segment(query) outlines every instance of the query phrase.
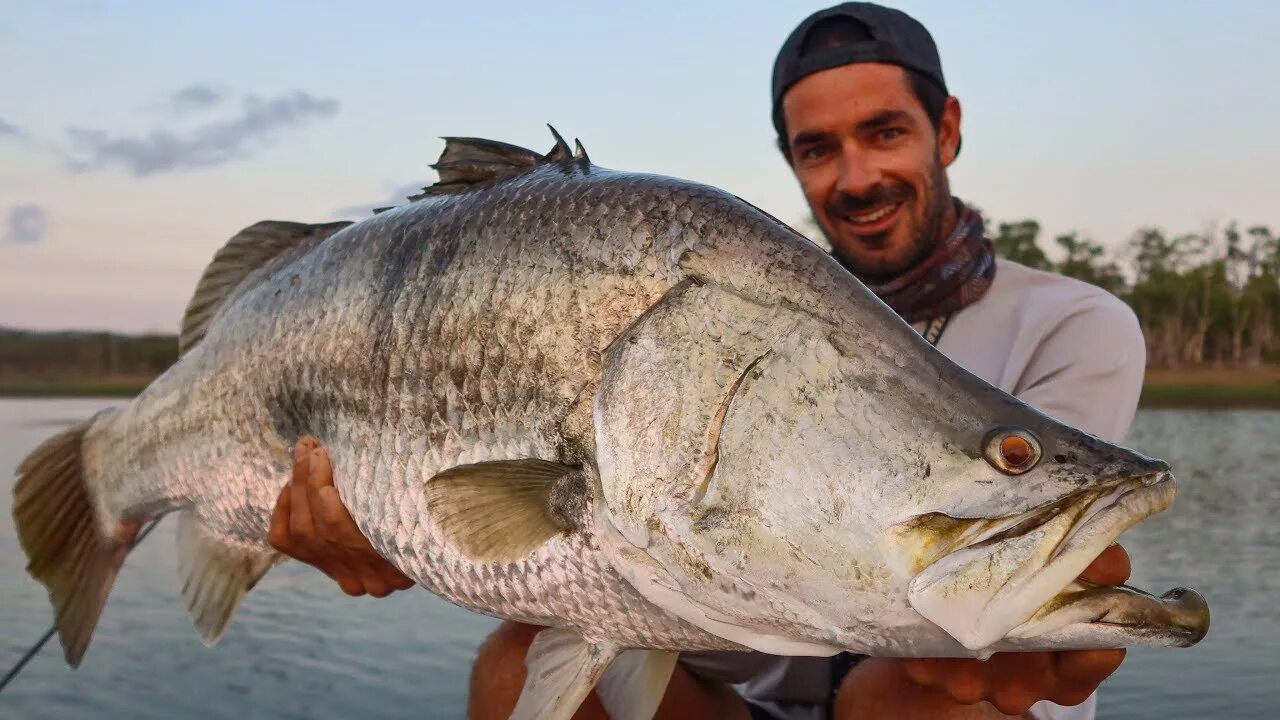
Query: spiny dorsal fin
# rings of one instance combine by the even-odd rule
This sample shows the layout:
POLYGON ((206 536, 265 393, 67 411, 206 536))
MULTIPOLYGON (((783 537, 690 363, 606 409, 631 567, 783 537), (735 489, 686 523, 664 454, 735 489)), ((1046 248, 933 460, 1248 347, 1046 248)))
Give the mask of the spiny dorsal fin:
POLYGON ((238 288, 253 286, 245 283, 246 279, 257 270, 281 264, 294 256, 287 251, 305 246, 310 241, 319 241, 352 224, 346 221, 324 224, 310 224, 271 220, 259 222, 242 230, 234 236, 217 252, 200 279, 184 313, 179 340, 179 353, 184 354, 197 344, 204 335, 217 312, 236 292, 238 288))
POLYGON ((445 137, 446 146, 437 162, 430 166, 438 172, 440 181, 423 190, 423 196, 434 194, 465 191, 480 185, 504 179, 529 170, 543 160, 542 156, 530 150, 514 145, 498 141, 467 137, 445 137))
POLYGON ((428 510, 444 534, 462 553, 479 562, 507 562, 522 558, 554 536, 575 527, 575 518, 585 507, 585 483, 576 469, 557 463, 535 459, 491 461, 450 468, 432 477, 426 484, 426 502, 428 510))
POLYGON ((551 151, 544 155, 518 146, 498 141, 469 137, 445 137, 446 146, 438 161, 430 166, 439 173, 441 180, 408 199, 413 202, 432 195, 463 192, 511 178, 544 163, 558 163, 573 160, 583 163, 590 163, 579 142, 580 153, 575 155, 565 140, 552 126, 548 125, 556 142, 551 151))
POLYGON ((589 164, 590 160, 584 147, 579 139, 575 138, 575 143, 574 158, 579 161, 585 164, 589 164))
POLYGON ((571 149, 567 143, 554 127, 549 124, 547 125, 553 135, 555 140, 555 145, 551 151, 545 156, 546 160, 552 162, 561 162, 572 158, 573 154, 571 149))

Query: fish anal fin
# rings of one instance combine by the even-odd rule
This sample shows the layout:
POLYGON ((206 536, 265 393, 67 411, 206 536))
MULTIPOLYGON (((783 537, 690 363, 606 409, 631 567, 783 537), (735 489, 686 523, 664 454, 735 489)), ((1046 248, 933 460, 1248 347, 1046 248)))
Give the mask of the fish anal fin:
POLYGON ((522 558, 554 536, 575 527, 577 518, 586 509, 585 484, 578 469, 558 463, 536 459, 521 459, 508 461, 489 461, 450 468, 432 477, 425 488, 428 511, 446 537, 464 554, 477 562, 506 562, 522 558))
POLYGON ((547 628, 538 633, 526 654, 526 680, 510 720, 570 720, 620 650, 614 646, 588 641, 575 631, 557 628, 547 628))
POLYGON ((678 657, 677 652, 639 649, 629 649, 620 653, 610 665, 599 681, 595 689, 601 701, 612 720, 651 720, 664 696, 678 657))
POLYGON ((191 510, 181 513, 178 527, 179 571, 183 581, 182 592, 195 625, 205 644, 211 646, 217 643, 243 597, 282 556, 274 552, 232 543, 209 532, 191 510))
POLYGON ((200 279, 184 313, 179 336, 179 354, 185 354, 201 340, 219 309, 242 288, 252 287, 252 283, 244 282, 255 272, 285 262, 294 255, 288 251, 309 246, 311 241, 319 241, 350 225, 348 221, 320 224, 311 224, 268 220, 256 223, 240 231, 218 250, 200 279))

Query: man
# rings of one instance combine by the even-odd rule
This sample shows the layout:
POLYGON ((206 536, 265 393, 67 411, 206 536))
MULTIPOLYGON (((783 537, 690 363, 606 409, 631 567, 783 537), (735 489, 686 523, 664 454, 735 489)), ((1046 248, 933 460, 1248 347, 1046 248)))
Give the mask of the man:
MULTIPOLYGON (((774 66, 773 113, 780 147, 837 259, 944 353, 975 374, 1048 413, 1111 441, 1122 439, 1135 412, 1145 365, 1145 348, 1137 320, 1125 305, 1095 287, 995 258, 979 215, 951 195, 946 171, 960 149, 960 104, 948 93, 933 40, 925 28, 904 13, 867 3, 847 3, 809 16, 786 40, 774 66)), ((690 653, 681 657, 658 717, 793 718, 982 718, 1029 713, 1038 718, 1090 718, 1093 714, 1095 689, 1123 660, 1124 650, 999 654, 988 661, 773 657, 759 653, 690 653)), ((321 568, 351 594, 382 595, 413 584, 374 553, 338 501, 324 454, 303 442, 293 484, 280 498, 271 539, 278 550, 321 568)), ((539 629, 506 622, 481 646, 472 676, 471 717, 507 717, 524 681, 524 653, 539 629)), ((1083 574, 1096 582, 1123 583, 1129 572, 1127 555, 1114 545, 1083 574)), ((578 717, 604 717, 599 702, 590 697, 578 717)))

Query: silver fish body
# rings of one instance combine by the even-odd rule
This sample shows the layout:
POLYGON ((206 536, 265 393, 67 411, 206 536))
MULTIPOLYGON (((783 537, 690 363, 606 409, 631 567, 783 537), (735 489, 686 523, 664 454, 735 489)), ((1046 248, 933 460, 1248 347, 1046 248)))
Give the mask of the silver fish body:
POLYGON ((968 374, 940 355, 823 251, 759 209, 723 191, 680 180, 604 170, 561 144, 547 157, 489 141, 451 140, 440 163, 442 181, 412 202, 347 227, 264 223, 248 229, 217 256, 189 309, 181 359, 132 402, 52 441, 24 463, 15 510, 35 575, 50 586, 70 660, 78 662, 122 554, 115 538, 122 524, 181 509, 187 598, 205 639, 216 640, 244 592, 279 559, 265 542, 270 513, 291 469, 293 442, 309 433, 327 447, 343 502, 378 552, 424 587, 470 610, 558 629, 538 635, 518 716, 567 716, 596 681, 630 662, 627 687, 607 691, 613 704, 651 713, 677 650, 752 649, 784 654, 987 655, 996 650, 1195 643, 1207 628, 1207 606, 1190 591, 1160 600, 1125 590, 1082 587, 1073 578, 1122 529, 1169 505, 1173 487, 1167 466, 1064 426, 968 374), (46 509, 69 502, 92 507, 92 527, 59 545, 47 543, 46 509), (1036 461, 1013 469, 990 449, 1019 432, 1036 461), (1131 618, 1129 625, 1093 622, 1108 615, 1131 618))

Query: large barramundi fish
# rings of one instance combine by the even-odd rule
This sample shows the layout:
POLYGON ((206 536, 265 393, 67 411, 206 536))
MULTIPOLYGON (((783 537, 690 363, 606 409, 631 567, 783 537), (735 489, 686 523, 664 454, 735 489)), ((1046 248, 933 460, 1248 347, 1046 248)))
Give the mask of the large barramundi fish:
POLYGON ((1197 593, 1179 588, 1158 598, 1129 587, 1093 585, 1076 578, 1123 530, 1170 505, 1176 489, 1167 465, 1064 425, 973 376, 941 355, 816 244, 734 195, 693 182, 602 169, 558 137, 548 155, 489 140, 450 137, 437 167, 441 180, 407 203, 355 223, 259 222, 229 240, 200 280, 181 327, 179 360, 132 401, 94 416, 43 443, 19 467, 14 513, 31 572, 49 591, 67 661, 79 664, 137 524, 176 510, 183 594, 204 641, 216 642, 245 593, 281 558, 266 542, 271 511, 292 470, 292 445, 308 433, 329 449, 339 496, 379 553, 423 587, 473 612, 545 626, 527 654, 528 675, 515 717, 567 718, 595 685, 615 718, 651 717, 679 651, 729 649, 792 655, 987 656, 996 651, 1194 644, 1208 631, 1208 607, 1197 593))

